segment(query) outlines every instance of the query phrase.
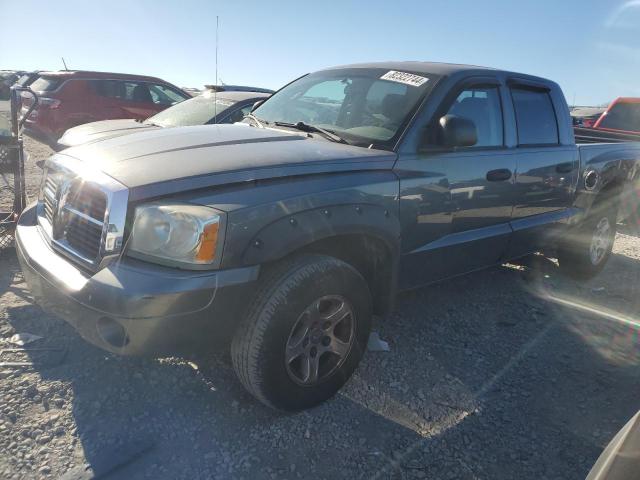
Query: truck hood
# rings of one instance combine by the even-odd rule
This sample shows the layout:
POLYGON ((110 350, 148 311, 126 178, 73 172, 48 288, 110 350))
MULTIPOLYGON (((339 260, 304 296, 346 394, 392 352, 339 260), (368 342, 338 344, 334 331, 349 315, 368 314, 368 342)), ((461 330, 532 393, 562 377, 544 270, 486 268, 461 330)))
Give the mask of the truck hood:
POLYGON ((116 137, 67 149, 62 154, 93 164, 102 171, 130 189, 130 199, 135 200, 213 186, 271 178, 347 171, 391 169, 395 161, 396 153, 352 146, 309 137, 307 134, 266 128, 262 129, 243 124, 224 124, 158 129, 116 137))
POLYGON ((65 148, 80 145, 90 141, 124 135, 140 131, 160 128, 157 126, 143 123, 130 119, 117 119, 115 120, 107 120, 88 123, 68 129, 57 142, 61 147, 65 148))

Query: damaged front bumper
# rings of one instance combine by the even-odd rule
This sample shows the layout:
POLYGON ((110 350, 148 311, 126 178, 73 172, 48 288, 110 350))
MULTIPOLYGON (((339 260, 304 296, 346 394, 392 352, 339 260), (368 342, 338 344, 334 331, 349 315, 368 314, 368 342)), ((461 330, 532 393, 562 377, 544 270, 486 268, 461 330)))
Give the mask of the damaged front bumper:
POLYGON ((35 207, 31 207, 22 214, 16 232, 16 249, 25 278, 37 303, 45 309, 65 319, 88 341, 101 348, 118 354, 133 355, 159 355, 191 352, 227 342, 240 315, 253 281, 258 277, 258 266, 222 271, 192 272, 159 266, 126 258, 97 272, 87 272, 54 251, 42 234, 36 220, 35 207))

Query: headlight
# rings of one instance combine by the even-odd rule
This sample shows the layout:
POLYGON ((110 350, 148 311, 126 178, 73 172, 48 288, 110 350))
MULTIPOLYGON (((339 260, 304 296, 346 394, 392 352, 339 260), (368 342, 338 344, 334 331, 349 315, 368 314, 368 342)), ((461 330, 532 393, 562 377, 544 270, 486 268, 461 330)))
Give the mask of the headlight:
POLYGON ((130 256, 173 266, 183 265, 187 268, 196 266, 216 266, 219 262, 221 253, 223 229, 223 213, 209 207, 176 203, 151 203, 136 207, 133 229, 128 241, 127 252, 130 256))

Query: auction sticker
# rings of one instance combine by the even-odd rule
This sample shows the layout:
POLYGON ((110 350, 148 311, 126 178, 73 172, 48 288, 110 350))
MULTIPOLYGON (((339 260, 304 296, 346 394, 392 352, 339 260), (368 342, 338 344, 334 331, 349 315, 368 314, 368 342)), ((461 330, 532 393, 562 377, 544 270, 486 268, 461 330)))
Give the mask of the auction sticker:
POLYGON ((429 81, 429 79, 418 75, 404 72, 396 71, 391 70, 379 78, 385 80, 391 81, 408 85, 418 87, 429 81))

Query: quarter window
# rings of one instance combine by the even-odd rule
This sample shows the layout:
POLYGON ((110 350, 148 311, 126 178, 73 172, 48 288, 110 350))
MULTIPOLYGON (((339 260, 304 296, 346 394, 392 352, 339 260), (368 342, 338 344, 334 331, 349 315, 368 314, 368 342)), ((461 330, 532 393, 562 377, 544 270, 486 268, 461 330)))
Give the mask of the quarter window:
POLYGON ((520 88, 512 88, 511 93, 513 101, 516 118, 518 138, 519 145, 555 145, 559 144, 558 127, 556 117, 552 101, 547 91, 536 90, 520 88))

